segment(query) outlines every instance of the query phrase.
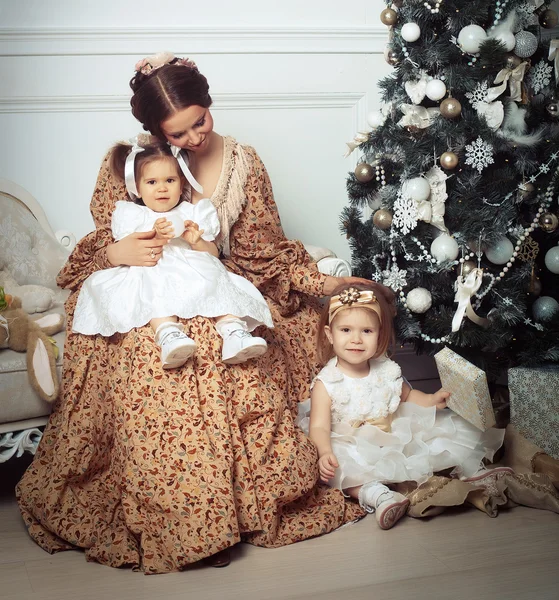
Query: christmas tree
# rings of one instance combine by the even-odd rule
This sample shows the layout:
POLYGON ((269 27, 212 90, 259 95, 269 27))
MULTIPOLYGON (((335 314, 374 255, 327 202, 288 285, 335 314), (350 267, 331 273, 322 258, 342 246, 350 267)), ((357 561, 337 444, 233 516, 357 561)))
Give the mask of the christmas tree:
POLYGON ((418 351, 433 353, 446 345, 487 369, 559 362, 559 236, 558 223, 559 159, 558 40, 550 40, 550 32, 559 22, 549 3, 536 0, 399 0, 387 4, 379 18, 390 29, 385 58, 395 70, 379 83, 383 108, 368 115, 371 132, 360 132, 348 146, 362 157, 347 182, 349 205, 342 214, 342 225, 351 245, 354 274, 384 283, 395 291, 398 299, 397 337, 402 342, 414 343, 418 351))

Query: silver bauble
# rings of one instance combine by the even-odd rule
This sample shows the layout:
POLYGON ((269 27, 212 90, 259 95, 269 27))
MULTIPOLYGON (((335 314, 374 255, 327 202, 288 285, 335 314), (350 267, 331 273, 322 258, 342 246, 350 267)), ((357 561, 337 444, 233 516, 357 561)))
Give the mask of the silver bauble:
POLYGON ((515 34, 516 44, 514 50, 515 54, 521 58, 527 58, 531 56, 536 52, 538 45, 538 41, 536 37, 533 33, 526 31, 520 31, 515 34))
POLYGON ((547 321, 556 316, 559 311, 559 302, 552 297, 548 296, 541 296, 536 300, 532 306, 532 314, 537 321, 547 321))
POLYGON ((555 246, 547 251, 545 257, 545 264, 548 270, 555 274, 559 274, 559 246, 555 246))

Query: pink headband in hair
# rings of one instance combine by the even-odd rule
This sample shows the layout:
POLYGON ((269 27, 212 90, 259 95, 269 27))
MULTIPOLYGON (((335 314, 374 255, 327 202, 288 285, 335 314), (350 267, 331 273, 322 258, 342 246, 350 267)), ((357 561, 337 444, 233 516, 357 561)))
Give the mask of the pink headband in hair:
POLYGON ((196 64, 188 58, 178 58, 173 54, 169 52, 160 52, 142 59, 135 64, 135 71, 147 75, 165 65, 170 63, 176 59, 176 60, 173 64, 181 66, 185 66, 193 69, 197 69, 196 64))

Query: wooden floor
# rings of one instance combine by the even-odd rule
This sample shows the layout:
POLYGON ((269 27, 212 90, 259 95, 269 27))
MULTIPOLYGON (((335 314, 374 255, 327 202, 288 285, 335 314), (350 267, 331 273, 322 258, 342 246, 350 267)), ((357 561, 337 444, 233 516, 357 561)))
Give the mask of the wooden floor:
POLYGON ((235 547, 233 561, 230 567, 219 569, 198 565, 184 572, 154 576, 87 563, 82 552, 72 551, 51 556, 34 544, 26 533, 14 499, 13 487, 29 459, 21 458, 0 466, 0 600, 98 600, 102 599, 214 600, 271 600, 276 599, 365 600, 558 600, 559 593, 559 516, 553 513, 520 507, 504 511, 494 520, 473 508, 451 511, 430 520, 404 519, 391 531, 380 531, 373 515, 326 536, 279 549, 263 549, 244 544, 235 547))

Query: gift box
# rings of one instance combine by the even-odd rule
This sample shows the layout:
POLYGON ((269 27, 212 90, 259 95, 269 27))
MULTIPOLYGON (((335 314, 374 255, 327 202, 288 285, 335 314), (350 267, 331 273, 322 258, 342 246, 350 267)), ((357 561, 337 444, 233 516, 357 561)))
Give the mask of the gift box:
POLYGON ((446 347, 434 355, 443 389, 449 391, 451 395, 447 402, 447 406, 477 428, 484 431, 494 426, 496 422, 489 391, 485 372, 466 360, 458 354, 446 347))
POLYGON ((559 459, 559 366, 544 366, 535 368, 523 367, 509 368, 508 378, 510 401, 511 422, 523 436, 555 459, 559 459))

